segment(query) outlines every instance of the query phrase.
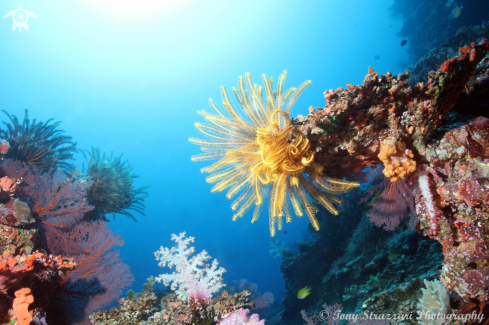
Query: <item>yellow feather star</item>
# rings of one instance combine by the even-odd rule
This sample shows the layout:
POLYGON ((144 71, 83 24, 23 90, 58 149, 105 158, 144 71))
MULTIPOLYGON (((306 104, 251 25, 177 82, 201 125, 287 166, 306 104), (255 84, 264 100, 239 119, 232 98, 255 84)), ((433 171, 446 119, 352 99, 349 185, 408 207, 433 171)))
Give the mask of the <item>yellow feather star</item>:
POLYGON ((249 73, 239 79, 239 87, 232 89, 245 115, 244 117, 232 106, 226 88, 221 87, 224 110, 217 107, 211 98, 210 105, 215 114, 198 111, 210 124, 194 124, 200 132, 210 138, 209 140, 190 138, 190 142, 199 145, 204 153, 192 157, 192 161, 219 160, 210 166, 203 168, 202 172, 212 173, 205 179, 209 183, 216 183, 210 192, 229 190, 225 196, 230 199, 237 197, 230 207, 236 212, 233 217, 234 222, 255 204, 252 222, 257 220, 261 212, 264 200, 268 198, 269 221, 271 237, 275 235, 277 229, 282 230, 283 216, 288 223, 292 221, 290 203, 295 214, 300 217, 306 214, 315 230, 319 230, 319 224, 315 216, 318 210, 312 203, 309 197, 323 206, 334 215, 339 214, 331 202, 342 203, 339 199, 326 193, 343 193, 360 184, 322 176, 323 167, 314 162, 314 153, 310 148, 309 140, 301 135, 293 135, 290 114, 292 107, 302 92, 312 82, 306 81, 296 88, 283 91, 286 71, 279 76, 277 89, 273 92, 273 79, 263 75, 265 95, 262 87, 253 84, 249 73))

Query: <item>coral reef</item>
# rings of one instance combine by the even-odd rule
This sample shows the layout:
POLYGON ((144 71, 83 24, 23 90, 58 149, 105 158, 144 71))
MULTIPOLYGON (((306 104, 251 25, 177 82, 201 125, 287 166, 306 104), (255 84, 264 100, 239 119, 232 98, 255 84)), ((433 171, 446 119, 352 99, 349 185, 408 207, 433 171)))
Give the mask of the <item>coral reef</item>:
POLYGON ((486 166, 489 162, 487 139, 489 132, 489 119, 482 117, 473 120, 470 124, 454 129, 446 134, 441 140, 433 142, 426 152, 426 157, 430 162, 429 173, 426 181, 420 192, 416 197, 417 214, 420 220, 423 233, 431 235, 443 245, 445 260, 441 277, 446 286, 454 290, 461 296, 467 299, 476 298, 483 302, 489 300, 488 292, 489 284, 482 280, 489 267, 489 257, 487 249, 487 236, 489 232, 489 224, 487 220, 487 206, 489 194, 486 183, 489 176, 486 166))
POLYGON ((255 306, 251 312, 259 312, 262 316, 268 312, 268 308, 275 302, 275 297, 271 292, 267 292, 261 295, 258 291, 258 285, 245 279, 241 279, 238 281, 233 281, 229 284, 228 288, 229 294, 234 294, 245 291, 249 292, 249 298, 254 301, 255 306))
MULTIPOLYGON (((469 26, 483 23, 487 18, 487 14, 489 7, 487 3, 483 1, 457 0, 395 0, 390 9, 395 18, 401 16, 403 21, 403 26, 397 35, 402 38, 408 38, 409 40, 406 50, 410 55, 412 62, 416 62, 420 58, 435 47, 444 47, 445 40, 461 28, 471 29, 463 26, 469 26), (454 17, 452 13, 453 8, 463 6, 462 14, 458 17, 454 17)), ((466 44, 480 36, 489 37, 487 36, 471 33, 466 34, 471 38, 463 42, 466 44)), ((455 45, 456 46, 462 46, 465 44, 455 45)), ((446 59, 445 55, 442 60, 446 59)))
POLYGON ((199 325, 204 325, 211 324, 242 308, 248 309, 253 308, 254 304, 248 300, 249 293, 245 291, 231 295, 225 290, 218 296, 211 300, 209 304, 205 304, 198 308, 193 307, 180 300, 173 294, 164 297, 161 302, 161 311, 156 313, 148 319, 147 325, 188 325, 192 324, 199 325))
POLYGON ((451 37, 444 43, 440 47, 430 48, 428 52, 423 54, 423 56, 416 62, 408 67, 410 74, 409 84, 413 87, 418 83, 423 82, 427 82, 427 78, 430 71, 438 69, 439 65, 448 58, 452 58, 458 55, 459 49, 460 48, 473 41, 480 42, 482 38, 489 39, 489 22, 484 22, 479 26, 461 27, 454 36, 451 37))
MULTIPOLYGON (((390 230, 403 226, 403 217, 409 214, 418 224, 416 229, 420 234, 440 242, 442 250, 430 240, 409 235, 410 244, 398 246, 395 242, 402 240, 400 235, 385 235, 367 227, 362 220, 352 240, 363 232, 367 234, 365 245, 376 245, 390 237, 391 249, 380 253, 377 246, 374 254, 363 247, 354 254, 351 248, 333 263, 325 276, 323 271, 316 274, 310 271, 317 263, 308 266, 311 255, 319 253, 308 248, 290 258, 286 256, 282 265, 288 289, 285 300, 285 316, 288 321, 293 320, 298 308, 297 303, 292 303, 294 292, 301 285, 295 284, 301 277, 297 267, 308 270, 306 278, 317 286, 317 280, 323 273, 323 284, 319 284, 321 295, 315 295, 313 286, 312 300, 323 299, 333 303, 343 299, 347 310, 358 312, 397 313, 416 314, 416 301, 422 296, 423 280, 433 280, 439 276, 445 287, 455 293, 457 313, 464 314, 473 311, 487 315, 489 262, 487 224, 487 216, 489 148, 489 119, 482 117, 474 119, 480 111, 465 105, 472 100, 476 102, 486 97, 489 61, 487 40, 459 48, 459 55, 440 63, 439 70, 430 72, 426 83, 419 83, 411 88, 408 81, 409 72, 394 77, 389 73, 380 77, 371 68, 362 86, 347 85, 347 89, 325 91, 326 105, 324 109, 310 109, 309 116, 299 116, 294 121, 295 131, 309 139, 316 153, 314 160, 337 177, 345 176, 360 180, 368 180, 382 162, 384 176, 390 178, 391 185, 381 182, 381 188, 373 191, 368 184, 362 188, 371 200, 370 218, 378 225, 390 230), (295 267, 295 278, 288 270, 295 267), (370 174, 364 172, 367 167, 372 167, 370 174)), ((409 228, 413 229, 416 223, 408 222, 409 228)), ((303 307, 311 307, 311 301, 303 307)))
MULTIPOLYGON (((364 178, 362 170, 368 167, 372 167, 379 163, 379 155, 382 142, 403 143, 407 149, 415 154, 414 160, 419 161, 426 150, 426 142, 429 136, 442 121, 443 117, 454 105, 459 94, 463 92, 468 81, 479 73, 480 63, 488 51, 488 45, 485 40, 478 45, 474 44, 460 49, 460 56, 451 59, 443 64, 440 70, 431 73, 426 84, 421 83, 412 88, 408 84, 409 72, 404 73, 395 77, 390 73, 380 76, 370 68, 362 87, 349 84, 346 90, 341 88, 325 92, 326 108, 314 110, 306 117, 300 115, 295 122, 297 132, 310 139, 312 148, 316 150, 314 161, 322 165, 338 177, 349 175, 364 178), (312 131, 318 128, 323 131, 319 134, 312 131)), ((423 168, 417 165, 417 169, 423 168)))
POLYGON ((34 241, 37 235, 37 229, 24 229, 10 226, 6 225, 2 225, 0 228, 0 253, 8 253, 12 255, 30 254, 34 246, 34 241))
POLYGON ((92 148, 91 152, 82 151, 87 161, 87 167, 86 174, 92 182, 87 194, 88 203, 95 208, 85 214, 84 219, 92 221, 97 220, 103 220, 107 221, 106 214, 113 214, 115 219, 116 213, 125 215, 135 221, 137 221, 130 210, 140 213, 144 216, 144 201, 148 193, 144 190, 149 187, 134 188, 133 180, 138 176, 131 174, 132 168, 128 161, 122 160, 122 155, 118 157, 114 157, 112 153, 109 157, 104 151, 103 155, 98 148, 92 148))
POLYGON ((101 310, 96 312, 90 316, 90 321, 94 324, 117 324, 121 325, 126 324, 136 324, 144 320, 147 320, 149 315, 155 313, 156 309, 154 306, 157 302, 156 295, 147 288, 140 293, 123 298, 118 300, 119 307, 113 307, 109 310, 101 310))
MULTIPOLYGON (((394 232, 382 230, 371 223, 366 216, 356 226, 354 233, 346 232, 342 235, 348 238, 346 243, 332 246, 345 249, 341 254, 333 255, 334 251, 327 248, 331 245, 321 236, 317 241, 302 244, 298 253, 285 255, 281 268, 285 279, 287 291, 284 298, 285 311, 283 324, 296 324, 300 322, 300 310, 318 310, 319 306, 313 305, 317 300, 331 304, 342 302, 344 313, 358 313, 371 312, 378 314, 412 314, 415 318, 416 304, 423 287, 423 279, 433 280, 439 276, 443 259, 442 246, 436 241, 422 236, 414 231, 398 229, 394 232), (306 284, 313 286, 310 297, 298 301, 296 297, 297 290, 306 284), (325 265, 318 257, 325 256, 332 260, 325 265)), ((365 207, 358 208, 364 215, 365 207)), ((350 199, 355 202, 358 198, 350 199)))
POLYGON ((255 307, 254 302, 249 300, 250 292, 246 290, 232 294, 224 289, 216 298, 211 297, 224 286, 221 276, 225 269, 217 267, 217 260, 213 261, 211 266, 205 263, 211 257, 204 251, 194 256, 195 248, 189 245, 195 241, 193 237, 185 238, 185 232, 178 235, 173 234, 171 239, 179 245, 171 249, 162 247, 155 255, 161 267, 167 266, 171 267, 175 266, 175 271, 171 274, 163 274, 155 278, 150 277, 142 293, 136 295, 130 290, 127 298, 119 299, 119 307, 114 307, 107 311, 99 311, 89 316, 93 324, 100 325, 110 324, 127 325, 137 324, 160 325, 173 325, 254 324, 262 325, 263 321, 258 323, 257 314, 247 318, 248 311, 243 311, 255 307), (171 289, 176 290, 162 297, 159 306, 156 306, 156 295, 152 292, 155 282, 163 282, 167 285, 172 282, 171 289))
POLYGON ((80 222, 84 214, 92 209, 87 200, 87 189, 91 184, 90 180, 80 177, 75 169, 69 173, 54 169, 46 170, 18 161, 7 159, 2 161, 2 173, 5 187, 0 198, 0 288, 0 320, 6 322, 17 318, 17 324, 33 322, 37 324, 87 324, 89 314, 95 309, 101 308, 119 297, 122 288, 130 284, 132 277, 127 266, 123 264, 113 246, 123 244, 122 239, 111 232, 106 224, 80 222), (23 294, 23 308, 17 307, 14 296, 21 289, 31 294, 23 294), (25 306, 25 302, 29 302, 28 314, 25 306), (14 312, 7 313, 11 305, 14 312))
POLYGON ((61 256, 47 256, 37 251, 29 255, 25 255, 25 254, 12 256, 11 254, 7 253, 2 254, 0 261, 0 281, 1 279, 0 290, 6 291, 20 284, 31 282, 27 279, 36 277, 39 278, 46 277, 50 277, 50 273, 55 273, 58 271, 66 271, 75 269, 77 265, 75 262, 61 256))
MULTIPOLYGON (((415 316, 421 316, 420 323, 443 324, 428 317, 436 313, 462 318, 470 314, 489 317, 489 119, 485 110, 489 96, 489 45, 485 39, 476 39, 469 45, 461 44, 456 56, 452 48, 470 32, 475 39, 485 34, 488 27, 486 23, 477 28, 463 29, 449 41, 449 52, 435 51, 411 71, 421 74, 431 63, 436 66, 422 83, 410 81, 410 73, 378 75, 371 67, 362 85, 352 85, 324 92, 325 108, 309 108, 309 116, 290 117, 292 107, 309 82, 288 90, 284 90, 285 72, 280 76, 275 91, 272 78, 263 77, 264 87, 254 85, 249 74, 239 79, 239 86, 234 92, 244 115, 233 107, 226 90, 222 88, 224 110, 211 103, 214 113, 200 112, 209 123, 195 125, 209 140, 189 139, 205 152, 193 157, 194 161, 219 159, 202 171, 212 173, 206 180, 215 184, 213 191, 227 191, 227 198, 237 197, 232 206, 235 221, 255 205, 252 222, 257 220, 267 200, 271 235, 292 219, 292 210, 297 216, 308 215, 310 223, 304 240, 296 242, 297 252, 285 249, 282 242, 272 241, 269 250, 283 258, 281 269, 286 280, 285 309, 271 318, 280 324, 340 324, 332 315, 343 311, 358 315, 403 315, 407 319, 345 319, 348 324, 416 324, 415 316), (308 288, 310 294, 297 297, 302 288, 308 288), (447 61, 433 63, 447 52, 447 61), (325 218, 327 211, 339 217, 325 218), (341 201, 335 194, 344 193, 341 201)), ((144 214, 145 188, 134 189, 130 165, 119 157, 108 156, 95 149, 88 153, 86 179, 66 162, 76 145, 57 128, 60 123, 28 121, 27 111, 23 123, 7 113, 11 123, 0 133, 6 140, 0 143, 2 166, 0 181, 0 317, 1 323, 75 324, 220 325, 264 325, 256 311, 263 315, 274 301, 272 293, 259 294, 255 284, 243 280, 224 291, 223 268, 204 251, 195 255, 194 238, 172 234, 176 247, 162 247, 155 254, 160 267, 174 268, 174 272, 149 279, 142 292, 137 294, 131 290, 111 310, 93 311, 111 304, 134 279, 114 248, 124 242, 107 226, 106 214, 121 213, 135 220, 129 209, 144 214), (155 281, 169 286, 166 296, 154 289, 155 281)), ((425 0, 415 0, 418 12, 426 6, 425 0)), ((447 11, 456 4, 449 0, 443 10, 447 11)), ((394 4, 412 5, 402 0, 394 4)), ((444 5, 442 1, 434 1, 437 7, 444 5)))
POLYGON ((271 237, 275 235, 277 229, 282 230, 283 216, 288 223, 292 221, 290 201, 295 214, 300 217, 307 214, 314 229, 319 230, 319 224, 315 216, 318 210, 312 203, 308 196, 336 216, 338 212, 331 202, 342 203, 337 197, 331 195, 345 192, 360 184, 330 177, 323 174, 324 168, 315 162, 315 153, 308 138, 300 134, 293 134, 294 127, 291 123, 290 113, 293 105, 310 81, 303 82, 298 88, 284 89, 286 70, 279 77, 277 89, 273 91, 273 79, 263 75, 265 98, 263 92, 263 88, 253 84, 249 73, 239 79, 239 89, 233 88, 237 100, 246 116, 244 118, 232 105, 226 90, 222 87, 223 102, 224 110, 218 108, 211 99, 210 104, 215 113, 199 112, 211 125, 196 123, 197 129, 211 140, 189 138, 191 142, 200 146, 205 153, 191 157, 193 161, 221 159, 212 165, 201 170, 213 174, 205 179, 210 183, 218 183, 212 188, 213 192, 229 189, 226 196, 230 199, 238 195, 231 207, 236 212, 233 217, 233 221, 242 216, 255 204, 252 222, 256 221, 261 212, 265 198, 269 197, 269 224, 271 237))

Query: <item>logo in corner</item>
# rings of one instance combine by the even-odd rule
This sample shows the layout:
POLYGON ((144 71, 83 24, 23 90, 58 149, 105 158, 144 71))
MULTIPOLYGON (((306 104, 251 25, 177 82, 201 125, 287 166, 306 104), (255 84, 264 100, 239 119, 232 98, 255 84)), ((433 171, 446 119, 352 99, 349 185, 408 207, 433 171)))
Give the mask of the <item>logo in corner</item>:
POLYGON ((33 12, 23 9, 23 5, 19 2, 18 8, 7 13, 3 18, 7 18, 8 17, 13 16, 13 21, 12 30, 15 31, 18 27, 20 32, 21 31, 23 27, 27 32, 29 29, 29 27, 27 23, 28 21, 29 16, 36 18, 38 18, 33 12))
POLYGON ((328 311, 326 310, 322 310, 319 314, 319 318, 324 321, 327 321, 328 320, 330 316, 328 311))

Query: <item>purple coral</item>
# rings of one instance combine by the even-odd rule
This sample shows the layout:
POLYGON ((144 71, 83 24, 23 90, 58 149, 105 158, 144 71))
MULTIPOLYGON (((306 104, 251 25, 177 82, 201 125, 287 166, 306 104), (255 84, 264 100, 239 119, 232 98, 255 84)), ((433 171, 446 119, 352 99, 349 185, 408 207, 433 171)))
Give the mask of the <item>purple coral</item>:
POLYGON ((400 179, 393 183, 390 183, 384 192, 373 202, 372 207, 368 215, 371 222, 379 227, 383 226, 385 230, 392 231, 396 229, 404 220, 410 229, 414 229, 417 222, 414 209, 414 200, 411 194, 411 192, 405 180, 400 179), (411 219, 405 220, 405 215, 411 215, 411 219))
POLYGON ((257 314, 253 314, 249 317, 249 310, 240 308, 239 310, 232 313, 228 316, 219 322, 218 325, 265 325, 265 320, 259 320, 259 315, 257 314))
POLYGON ((80 220, 86 212, 92 211, 93 207, 89 205, 87 198, 87 190, 92 184, 91 179, 78 177, 78 170, 73 171, 67 179, 63 171, 59 170, 42 173, 39 168, 34 167, 25 175, 26 189, 26 193, 33 202, 33 211, 37 219, 59 226, 65 226, 73 224, 80 220))
POLYGON ((209 304, 212 294, 218 291, 224 286, 222 276, 225 271, 222 267, 218 267, 218 263, 215 258, 210 266, 204 263, 211 258, 205 250, 189 259, 190 256, 195 253, 195 248, 188 245, 194 242, 195 238, 191 237, 185 238, 185 232, 178 235, 172 234, 172 239, 179 245, 170 249, 161 247, 159 251, 155 252, 156 260, 160 261, 158 265, 162 268, 166 266, 171 267, 175 266, 175 272, 171 274, 162 274, 154 279, 158 282, 163 282, 166 286, 172 281, 171 289, 176 291, 177 297, 181 300, 188 301, 189 304, 209 304))

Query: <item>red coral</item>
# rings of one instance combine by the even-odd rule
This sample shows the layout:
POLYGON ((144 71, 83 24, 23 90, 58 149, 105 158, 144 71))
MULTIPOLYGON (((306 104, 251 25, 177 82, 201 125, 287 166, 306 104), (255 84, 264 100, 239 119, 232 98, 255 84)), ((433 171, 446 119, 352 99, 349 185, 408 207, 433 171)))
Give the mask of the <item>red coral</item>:
POLYGON ((69 260, 61 256, 47 256, 37 251, 32 254, 28 255, 23 254, 14 256, 9 253, 3 253, 0 257, 0 290, 7 290, 17 284, 22 280, 28 277, 34 276, 43 277, 44 271, 67 271, 75 268, 76 264, 69 260))
POLYGON ((78 264, 77 269, 71 272, 64 278, 64 282, 59 292, 58 299, 50 305, 51 313, 47 323, 59 324, 69 322, 90 324, 87 317, 95 310, 105 307, 122 294, 122 289, 130 285, 134 279, 127 265, 122 262, 117 251, 111 249, 117 245, 123 245, 123 241, 120 235, 116 236, 106 223, 101 222, 83 223, 78 224, 68 231, 51 227, 57 234, 56 240, 50 242, 49 248, 57 253, 68 254, 78 253, 75 259, 78 264))
POLYGON ((77 178, 78 171, 74 171, 69 178, 66 178, 63 172, 59 170, 53 172, 41 173, 39 168, 34 167, 25 175, 25 180, 27 184, 26 193, 33 202, 33 206, 32 210, 35 217, 46 223, 58 226, 66 226, 74 223, 82 218, 85 213, 93 209, 88 203, 86 191, 91 185, 91 181, 87 179, 81 179, 77 178))

